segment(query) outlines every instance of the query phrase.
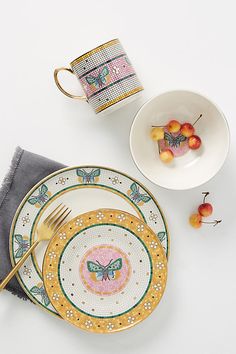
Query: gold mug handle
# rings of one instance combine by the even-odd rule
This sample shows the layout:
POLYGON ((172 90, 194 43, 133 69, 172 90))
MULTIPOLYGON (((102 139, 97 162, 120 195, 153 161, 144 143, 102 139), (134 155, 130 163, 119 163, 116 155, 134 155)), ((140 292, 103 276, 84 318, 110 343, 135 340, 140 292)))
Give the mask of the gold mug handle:
POLYGON ((71 94, 64 90, 60 84, 60 83, 58 79, 58 73, 61 71, 67 71, 73 74, 75 73, 69 68, 63 67, 60 68, 56 69, 55 68, 54 75, 54 79, 56 84, 58 88, 62 93, 68 97, 75 99, 83 100, 87 100, 86 96, 84 95, 78 96, 71 94))

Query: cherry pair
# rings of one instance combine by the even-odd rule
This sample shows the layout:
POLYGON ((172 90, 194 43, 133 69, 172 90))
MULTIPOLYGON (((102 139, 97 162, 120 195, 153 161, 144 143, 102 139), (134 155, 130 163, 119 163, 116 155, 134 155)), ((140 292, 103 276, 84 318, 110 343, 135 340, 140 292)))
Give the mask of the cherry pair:
POLYGON ((206 198, 209 194, 209 192, 203 192, 202 194, 204 195, 203 202, 198 208, 198 213, 195 213, 190 216, 189 221, 192 227, 196 228, 200 228, 202 225, 203 224, 211 224, 214 226, 215 226, 221 222, 223 220, 216 220, 208 222, 202 221, 203 216, 204 217, 207 217, 211 215, 213 211, 213 208, 211 204, 206 202, 206 198))

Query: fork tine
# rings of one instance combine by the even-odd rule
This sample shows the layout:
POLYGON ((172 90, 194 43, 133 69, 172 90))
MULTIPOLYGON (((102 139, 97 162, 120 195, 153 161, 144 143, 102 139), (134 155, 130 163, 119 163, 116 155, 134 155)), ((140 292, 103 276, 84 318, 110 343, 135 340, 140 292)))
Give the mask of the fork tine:
POLYGON ((62 204, 61 202, 47 217, 44 221, 44 223, 47 223, 49 220, 60 207, 62 204))
POLYGON ((65 215, 64 216, 53 228, 53 230, 55 233, 57 229, 58 230, 63 223, 64 221, 71 212, 73 210, 69 210, 67 214, 65 215))
POLYGON ((48 226, 52 229, 54 229, 55 225, 59 224, 58 223, 65 214, 69 209, 68 206, 66 209, 59 214, 57 213, 58 214, 56 218, 54 218, 53 222, 50 222, 52 223, 48 226))
POLYGON ((49 227, 53 224, 56 219, 57 221, 58 216, 59 218, 61 214, 65 212, 65 210, 69 209, 65 207, 67 206, 62 205, 60 209, 50 218, 49 219, 46 224, 49 227))

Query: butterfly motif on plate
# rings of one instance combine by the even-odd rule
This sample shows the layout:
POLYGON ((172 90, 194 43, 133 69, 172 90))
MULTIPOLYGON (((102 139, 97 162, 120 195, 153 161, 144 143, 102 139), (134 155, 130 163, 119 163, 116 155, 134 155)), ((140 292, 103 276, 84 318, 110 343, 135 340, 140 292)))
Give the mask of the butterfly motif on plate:
POLYGON ((93 169, 89 172, 87 172, 83 169, 77 169, 76 171, 77 177, 78 175, 79 182, 88 184, 92 184, 98 182, 100 174, 100 169, 93 169))
POLYGON ((122 258, 119 258, 114 261, 111 259, 107 265, 103 265, 96 260, 96 263, 92 261, 88 261, 87 264, 87 268, 89 272, 96 273, 96 280, 99 281, 107 280, 111 280, 115 279, 115 275, 116 271, 119 271, 122 267, 122 258))
POLYGON ((28 199, 28 201, 30 204, 35 206, 38 207, 42 206, 49 198, 51 194, 52 193, 48 191, 48 187, 44 184, 38 189, 38 195, 32 196, 28 199))
POLYGON ((107 83, 109 72, 109 70, 107 66, 104 66, 101 71, 100 70, 97 76, 90 75, 86 76, 86 82, 90 85, 94 86, 97 90, 98 89, 102 87, 107 83))
POLYGON ((15 258, 21 258, 26 252, 29 248, 29 241, 28 236, 23 236, 19 234, 18 234, 14 236, 15 240, 16 244, 17 242, 18 247, 15 254, 15 258))
POLYGON ((45 306, 48 306, 50 303, 50 301, 47 295, 44 287, 42 283, 40 283, 36 286, 34 286, 30 289, 31 293, 37 296, 37 295, 41 297, 41 300, 45 306))
POLYGON ((162 231, 160 233, 159 231, 157 235, 161 243, 162 242, 166 239, 166 232, 162 231))
POLYGON ((135 182, 130 186, 130 190, 127 192, 131 199, 132 200, 138 205, 140 205, 140 206, 149 201, 150 201, 151 197, 149 196, 145 193, 141 193, 140 190, 140 189, 135 182))
POLYGON ((173 136, 173 135, 167 132, 165 132, 164 135, 164 140, 167 141, 169 146, 174 148, 178 148, 182 142, 186 141, 187 139, 186 137, 181 134, 177 135, 178 136, 173 136))

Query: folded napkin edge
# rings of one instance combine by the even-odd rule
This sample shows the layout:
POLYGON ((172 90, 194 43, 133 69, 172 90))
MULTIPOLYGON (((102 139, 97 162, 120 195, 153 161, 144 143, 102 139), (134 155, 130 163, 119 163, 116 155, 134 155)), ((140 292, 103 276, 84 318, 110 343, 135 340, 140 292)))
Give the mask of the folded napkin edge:
POLYGON ((0 189, 0 209, 2 205, 3 205, 6 198, 13 182, 16 171, 20 163, 24 151, 21 147, 17 146, 16 148, 9 167, 8 171, 3 180, 0 189))
POLYGON ((19 297, 18 298, 23 300, 26 301, 28 300, 32 302, 33 301, 29 298, 28 298, 26 294, 22 291, 22 293, 20 293, 11 286, 8 284, 5 289, 9 291, 9 292, 15 296, 19 297))

